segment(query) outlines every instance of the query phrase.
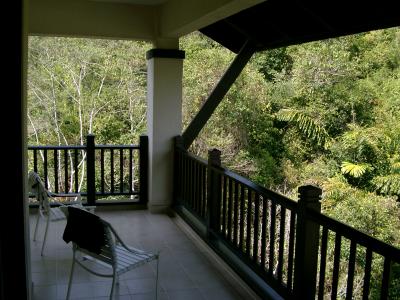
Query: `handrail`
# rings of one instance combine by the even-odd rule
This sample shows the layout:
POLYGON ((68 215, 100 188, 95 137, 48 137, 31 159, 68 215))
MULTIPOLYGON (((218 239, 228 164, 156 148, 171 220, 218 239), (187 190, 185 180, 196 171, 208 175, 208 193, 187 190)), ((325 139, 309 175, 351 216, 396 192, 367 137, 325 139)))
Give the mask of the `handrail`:
POLYGON ((28 150, 69 150, 76 149, 85 150, 87 146, 83 145, 28 145, 28 150))
POLYGON ((325 226, 332 231, 337 233, 360 245, 368 248, 372 251, 383 256, 390 256, 393 261, 400 262, 400 249, 388 244, 373 237, 372 237, 365 233, 350 226, 328 216, 314 211, 308 208, 307 210, 308 217, 320 225, 325 226))
POLYGON ((96 147, 94 148, 99 149, 140 149, 140 145, 110 145, 104 144, 106 145, 100 144, 98 144, 94 146, 96 147))

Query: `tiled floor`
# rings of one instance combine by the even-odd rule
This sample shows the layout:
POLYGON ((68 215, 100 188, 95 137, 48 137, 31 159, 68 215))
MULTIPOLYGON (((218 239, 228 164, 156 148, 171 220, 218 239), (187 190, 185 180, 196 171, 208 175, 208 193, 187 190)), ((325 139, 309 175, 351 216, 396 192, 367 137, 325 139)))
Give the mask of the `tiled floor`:
MULTIPOLYGON (((256 299, 251 295, 244 295, 243 290, 237 290, 229 279, 221 275, 221 271, 198 245, 167 215, 153 214, 143 210, 124 210, 119 211, 97 211, 98 215, 111 223, 124 241, 129 245, 148 250, 160 250, 159 273, 159 288, 158 299, 181 300, 196 300, 205 299, 209 300, 240 299, 256 299)), ((33 299, 38 300, 65 299, 71 263, 71 245, 64 242, 62 236, 66 222, 64 221, 50 223, 46 248, 43 258, 40 253, 44 228, 44 221, 39 228, 37 241, 31 243, 32 279, 34 284, 33 299)), ((114 299, 131 299, 140 300, 155 299, 155 279, 156 261, 133 270, 120 277, 120 284, 116 289, 114 299)), ((71 294, 71 299, 108 299, 111 286, 111 279, 94 276, 76 265, 71 294)), ((31 237, 33 237, 33 232, 36 216, 31 214, 31 237)))

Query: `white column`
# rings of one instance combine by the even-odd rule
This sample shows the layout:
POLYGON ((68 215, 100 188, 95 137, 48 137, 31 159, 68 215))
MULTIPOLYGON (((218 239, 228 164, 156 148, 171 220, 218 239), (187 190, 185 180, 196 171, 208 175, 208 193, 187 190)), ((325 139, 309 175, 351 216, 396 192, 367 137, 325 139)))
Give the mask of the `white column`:
POLYGON ((178 135, 182 135, 182 79, 184 51, 169 49, 153 49, 147 52, 147 126, 149 141, 149 208, 151 212, 164 212, 172 204, 173 170, 173 138, 178 135))

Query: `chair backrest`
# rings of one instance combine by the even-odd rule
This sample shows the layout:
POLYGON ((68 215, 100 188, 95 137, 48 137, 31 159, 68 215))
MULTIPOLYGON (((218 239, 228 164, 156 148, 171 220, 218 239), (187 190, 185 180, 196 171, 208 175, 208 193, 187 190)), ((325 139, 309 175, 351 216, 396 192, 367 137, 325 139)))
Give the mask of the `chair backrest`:
POLYGON ((31 171, 28 176, 28 186, 30 190, 35 196, 40 205, 44 210, 48 212, 50 208, 49 199, 51 196, 49 192, 46 188, 44 184, 39 175, 35 172, 31 171))
POLYGON ((115 246, 115 239, 112 233, 111 225, 92 213, 80 208, 69 206, 71 207, 61 207, 61 209, 67 218, 67 225, 64 232, 63 239, 67 242, 72 241, 74 249, 78 250, 99 260, 114 266, 116 261, 115 246), (97 239, 93 242, 97 245, 100 238, 102 238, 101 243, 101 248, 100 246, 97 252, 90 248, 90 239, 97 239), (71 218, 71 212, 75 212, 74 213, 71 218))
POLYGON ((99 253, 95 253, 87 249, 80 247, 79 246, 75 244, 76 249, 84 253, 88 254, 97 259, 113 266, 117 265, 116 264, 117 258, 115 251, 115 239, 110 229, 110 224, 101 219, 100 220, 101 224, 102 223, 104 230, 104 239, 105 243, 104 244, 101 248, 99 253))

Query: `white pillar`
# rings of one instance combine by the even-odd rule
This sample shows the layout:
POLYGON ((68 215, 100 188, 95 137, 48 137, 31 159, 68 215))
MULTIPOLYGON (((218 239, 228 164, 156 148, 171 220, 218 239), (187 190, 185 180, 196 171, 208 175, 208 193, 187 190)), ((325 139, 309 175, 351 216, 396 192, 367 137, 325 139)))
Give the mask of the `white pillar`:
POLYGON ((151 212, 164 212, 172 204, 173 170, 173 138, 178 135, 182 135, 182 79, 184 51, 171 49, 153 49, 147 52, 147 126, 149 141, 149 208, 151 212))

